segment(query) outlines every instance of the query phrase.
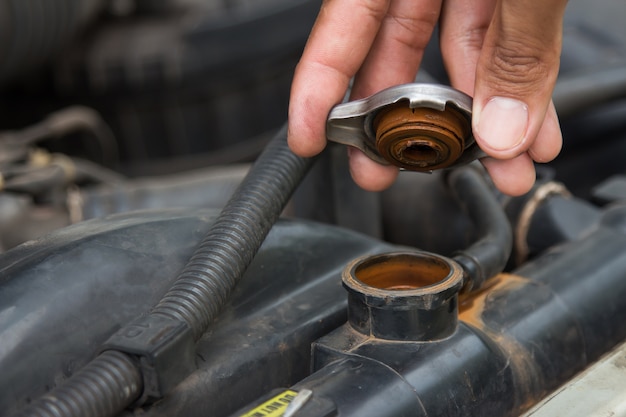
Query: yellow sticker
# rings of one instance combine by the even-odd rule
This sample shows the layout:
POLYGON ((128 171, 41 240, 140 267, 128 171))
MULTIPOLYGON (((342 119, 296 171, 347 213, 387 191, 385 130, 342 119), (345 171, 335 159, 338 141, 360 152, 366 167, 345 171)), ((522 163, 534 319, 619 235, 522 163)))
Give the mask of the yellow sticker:
POLYGON ((297 394, 297 392, 290 390, 286 390, 256 407, 250 411, 240 416, 241 417, 281 417, 284 413, 288 405, 293 401, 297 394))

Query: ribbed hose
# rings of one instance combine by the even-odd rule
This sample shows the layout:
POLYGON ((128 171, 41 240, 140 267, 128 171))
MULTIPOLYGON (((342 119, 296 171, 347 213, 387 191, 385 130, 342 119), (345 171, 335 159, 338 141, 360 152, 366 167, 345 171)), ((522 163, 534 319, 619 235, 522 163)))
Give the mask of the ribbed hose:
POLYGON ((140 395, 143 389, 141 374, 126 354, 114 351, 108 351, 101 354, 69 379, 66 383, 40 398, 28 407, 16 415, 20 417, 77 417, 81 416, 100 417, 114 416, 118 414, 140 395))
MULTIPOLYGON (((272 226, 277 220, 291 195, 312 164, 312 160, 298 157, 290 151, 287 145, 285 126, 258 159, 226 205, 192 257, 171 288, 150 314, 162 315, 186 322, 192 330, 196 340, 202 335, 210 323, 214 319, 257 252, 272 226)), ((115 351, 105 351, 64 384, 36 401, 17 415, 35 417, 111 417, 117 415, 139 397, 143 392, 142 375, 126 354, 115 351)))
POLYGON ((188 263, 178 277, 172 288, 165 295, 151 313, 167 316, 186 322, 192 330, 196 340, 205 332, 210 323, 214 319, 257 252, 271 228, 278 218, 293 192, 311 165, 313 160, 301 158, 292 153, 286 144, 286 128, 283 128, 258 159, 249 173, 234 193, 188 263))
POLYGON ((464 290, 468 291, 480 288, 484 282, 502 271, 506 265, 511 253, 513 241, 511 226, 503 209, 481 174, 471 167, 463 167, 451 172, 448 177, 448 182, 458 202, 466 211, 474 225, 478 240, 467 248, 457 253, 453 258, 464 268, 466 279, 464 290))

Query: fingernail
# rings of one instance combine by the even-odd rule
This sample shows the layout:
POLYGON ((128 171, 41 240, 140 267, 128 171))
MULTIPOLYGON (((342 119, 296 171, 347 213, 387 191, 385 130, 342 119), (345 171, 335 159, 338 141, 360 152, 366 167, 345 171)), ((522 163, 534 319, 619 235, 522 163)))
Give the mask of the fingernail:
POLYGON ((476 126, 476 134, 487 146, 494 150, 501 151, 507 150, 513 148, 521 143, 524 139, 528 123, 528 108, 526 104, 518 100, 504 97, 493 97, 487 103, 479 114, 479 119, 476 126))

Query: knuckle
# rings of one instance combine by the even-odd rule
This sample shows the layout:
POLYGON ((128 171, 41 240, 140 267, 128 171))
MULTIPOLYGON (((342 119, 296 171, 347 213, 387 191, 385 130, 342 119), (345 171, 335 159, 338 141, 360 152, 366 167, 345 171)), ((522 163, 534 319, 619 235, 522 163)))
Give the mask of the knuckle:
MULTIPOLYGON (((374 20, 381 21, 386 15, 388 8, 388 0, 353 0, 352 2, 354 7, 353 10, 358 13, 354 15, 362 15, 373 18, 374 20)), ((320 9, 320 14, 328 13, 335 5, 346 0, 323 0, 320 9)))
POLYGON ((539 78, 544 75, 547 69, 547 64, 533 50, 525 51, 519 48, 507 46, 497 46, 495 52, 493 62, 494 67, 498 70, 498 73, 508 81, 516 82, 528 79, 534 79, 539 78))
POLYGON ((388 2, 381 0, 363 0, 359 2, 364 9, 366 13, 376 20, 381 21, 385 16, 387 12, 388 6, 388 2))
POLYGON ((490 74, 495 84, 504 84, 509 88, 518 89, 528 92, 533 91, 537 88, 545 89, 545 86, 550 86, 554 83, 558 69, 559 64, 558 59, 558 52, 556 60, 551 53, 544 52, 541 47, 513 42, 506 44, 496 44, 491 64, 491 69, 490 74))
POLYGON ((489 26, 487 22, 485 24, 475 27, 469 29, 462 32, 457 35, 455 42, 459 43, 463 48, 470 50, 476 50, 478 51, 482 49, 485 36, 489 26))
POLYGON ((411 51, 416 52, 420 52, 425 49, 436 23, 436 21, 417 19, 409 17, 395 16, 387 16, 400 30, 396 31, 394 38, 396 42, 404 46, 411 51))

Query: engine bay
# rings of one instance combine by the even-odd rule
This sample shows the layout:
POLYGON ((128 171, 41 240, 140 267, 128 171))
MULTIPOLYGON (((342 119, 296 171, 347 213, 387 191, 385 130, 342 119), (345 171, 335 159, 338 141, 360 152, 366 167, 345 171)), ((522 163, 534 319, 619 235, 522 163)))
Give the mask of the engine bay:
MULTIPOLYGON (((564 138, 563 152, 552 162, 537 165, 537 181, 531 192, 515 198, 499 193, 478 161, 481 151, 467 142, 467 160, 427 172, 402 171, 393 186, 383 192, 365 192, 351 181, 342 134, 316 158, 296 157, 286 145, 286 122, 290 78, 319 7, 319 0, 206 2, 198 0, 124 1, 59 1, 43 13, 34 1, 0 3, 0 21, 31 22, 0 28, 0 212, 0 413, 9 416, 225 416, 250 417, 551 415, 576 399, 558 400, 569 385, 579 387, 580 414, 569 408, 566 415, 588 415, 596 397, 598 413, 626 410, 618 392, 608 399, 594 394, 593 369, 621 361, 626 340, 626 33, 620 21, 626 11, 622 3, 603 0, 603 7, 572 0, 566 15, 561 70, 553 96, 564 138)), ((449 83, 434 40, 415 83, 437 93, 449 83)), ((342 112, 329 115, 339 132, 342 112)), ((359 116, 373 110, 366 103, 353 112, 359 116)))

